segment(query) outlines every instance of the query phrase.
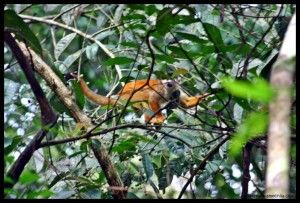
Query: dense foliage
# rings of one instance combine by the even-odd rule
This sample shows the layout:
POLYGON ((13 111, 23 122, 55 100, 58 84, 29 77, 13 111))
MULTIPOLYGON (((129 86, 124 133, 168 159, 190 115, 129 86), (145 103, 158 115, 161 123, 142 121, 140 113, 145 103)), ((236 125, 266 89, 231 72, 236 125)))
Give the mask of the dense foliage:
MULTIPOLYGON (((185 198, 240 198, 244 186, 242 182, 246 178, 243 151, 247 142, 253 145, 250 158, 249 174, 251 178, 247 192, 253 198, 263 197, 265 187, 266 148, 265 139, 268 122, 267 106, 274 93, 268 82, 272 65, 276 59, 285 32, 290 19, 295 10, 295 5, 164 5, 160 4, 102 5, 86 5, 32 4, 14 5, 5 6, 4 17, 5 28, 12 30, 20 41, 24 41, 32 49, 48 64, 73 92, 74 98, 79 107, 97 124, 108 118, 95 130, 99 131, 118 126, 125 126, 94 137, 100 141, 99 145, 111 149, 110 156, 124 184, 128 189, 127 198, 177 198, 182 191, 185 198), (107 106, 99 107, 85 99, 76 81, 66 81, 62 75, 75 70, 83 74, 91 89, 100 94, 115 93, 120 89, 122 82, 148 78, 150 72, 152 78, 165 79, 177 79, 185 91, 192 95, 208 92, 213 94, 196 108, 187 110, 179 108, 166 109, 167 121, 161 127, 141 126, 141 112, 135 112, 130 105, 125 109, 121 107, 109 112, 107 106), (187 188, 183 190, 188 178, 195 172, 195 177, 187 188), (125 127, 129 122, 141 127, 125 127), (152 42, 151 50, 147 44, 147 40, 152 42), (121 116, 111 116, 121 112, 121 116), (146 37, 151 30, 150 38, 146 37), (224 139, 230 139, 219 144, 224 139), (154 61, 154 66, 149 65, 154 61)), ((13 188, 5 189, 6 198, 112 198, 105 175, 91 150, 91 140, 82 140, 47 146, 37 150, 23 171, 18 181, 13 188)), ((7 172, 28 143, 41 128, 40 108, 24 75, 9 47, 4 44, 4 174, 7 172)), ((71 114, 41 77, 36 74, 38 80, 52 107, 59 115, 58 122, 49 132, 43 141, 56 140, 83 135, 71 114)), ((291 164, 290 189, 291 196, 295 195, 295 165, 291 164)), ((295 109, 291 118, 292 135, 295 135, 295 109)), ((291 149, 291 160, 296 160, 295 143, 291 149)), ((6 182, 11 181, 8 176, 4 178, 6 182)))

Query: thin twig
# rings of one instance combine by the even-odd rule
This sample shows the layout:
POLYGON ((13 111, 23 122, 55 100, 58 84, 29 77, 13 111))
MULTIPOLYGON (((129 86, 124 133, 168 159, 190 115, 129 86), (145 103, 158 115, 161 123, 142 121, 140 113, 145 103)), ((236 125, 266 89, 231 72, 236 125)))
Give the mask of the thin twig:
POLYGON ((186 190, 188 186, 192 181, 194 177, 195 176, 202 170, 204 169, 208 160, 217 152, 218 152, 218 149, 228 140, 230 136, 228 136, 221 141, 221 142, 211 149, 208 153, 204 158, 197 168, 192 172, 190 177, 182 189, 178 197, 178 199, 182 199, 181 198, 186 190))
POLYGON ((150 131, 153 131, 164 135, 168 137, 170 137, 179 141, 191 148, 192 146, 181 138, 175 136, 167 133, 166 132, 151 128, 148 128, 148 126, 135 124, 124 124, 126 125, 121 125, 115 126, 111 128, 107 128, 98 132, 89 132, 77 137, 73 137, 59 140, 55 140, 41 143, 38 147, 41 148, 47 146, 51 146, 55 145, 60 144, 71 142, 83 139, 91 138, 92 137, 104 134, 114 131, 127 128, 133 128, 142 129, 150 131))

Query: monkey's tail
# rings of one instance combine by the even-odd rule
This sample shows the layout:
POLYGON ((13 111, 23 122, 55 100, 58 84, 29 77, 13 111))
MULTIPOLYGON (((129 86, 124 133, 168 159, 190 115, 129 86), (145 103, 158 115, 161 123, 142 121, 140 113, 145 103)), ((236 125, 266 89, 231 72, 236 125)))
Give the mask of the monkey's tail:
MULTIPOLYGON (((114 105, 117 103, 117 99, 112 98, 100 95, 93 92, 87 85, 83 79, 81 75, 79 81, 79 82, 81 89, 86 97, 93 102, 99 105, 114 105)), ((71 72, 67 74, 69 80, 70 79, 76 79, 77 77, 77 73, 75 72, 71 72)))

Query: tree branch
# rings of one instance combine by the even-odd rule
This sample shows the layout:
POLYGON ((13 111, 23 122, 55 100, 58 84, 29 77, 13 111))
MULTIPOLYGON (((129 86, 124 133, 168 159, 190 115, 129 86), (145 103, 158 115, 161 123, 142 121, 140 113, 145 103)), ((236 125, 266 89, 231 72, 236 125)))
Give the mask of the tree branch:
MULTIPOLYGON (((241 72, 240 77, 242 77, 246 78, 248 69, 249 61, 252 55, 255 51, 260 43, 262 43, 267 34, 270 32, 274 24, 280 15, 282 10, 283 10, 283 5, 281 5, 280 9, 277 15, 277 16, 272 19, 268 28, 263 34, 260 39, 250 51, 247 55, 246 60, 245 58, 244 66, 241 72)), ((237 73, 238 75, 238 70, 237 73)))
POLYGON ((245 146, 243 150, 243 169, 242 184, 241 182, 242 188, 241 199, 247 199, 248 197, 248 184, 250 179, 251 179, 249 171, 250 161, 252 145, 249 141, 245 146))
MULTIPOLYGON (((56 94, 60 100, 70 111, 73 116, 77 122, 81 123, 89 129, 93 128, 90 118, 80 110, 76 103, 72 99, 71 92, 64 84, 60 79, 53 71, 34 51, 29 48, 27 48, 25 44, 19 41, 19 45, 22 51, 27 57, 32 56, 32 61, 34 65, 35 70, 40 74, 50 87, 56 94)), ((99 150, 93 150, 94 153, 101 167, 107 164, 106 168, 102 169, 105 170, 109 169, 113 171, 105 172, 111 175, 106 177, 108 184, 117 184, 115 185, 109 185, 112 187, 116 186, 117 187, 123 187, 123 184, 115 177, 119 177, 118 173, 112 165, 113 164, 109 156, 105 155, 107 154, 106 150, 104 146, 100 146, 99 150)), ((113 197, 119 199, 126 197, 124 191, 120 191, 122 192, 114 193, 113 197)), ((33 145, 35 149, 40 148, 40 145, 33 145)), ((92 143, 92 148, 96 149, 97 147, 93 146, 94 144, 92 143)))
POLYGON ((148 127, 147 125, 129 124, 124 124, 126 125, 121 125, 115 126, 111 128, 107 128, 101 131, 97 132, 89 132, 81 136, 63 139, 59 140, 55 140, 41 143, 39 147, 51 146, 59 144, 66 143, 89 138, 103 134, 121 129, 130 128, 134 128, 147 130, 152 131, 159 133, 160 133, 166 136, 177 140, 181 142, 191 148, 192 146, 188 143, 179 137, 169 134, 163 131, 158 130, 153 128, 146 128, 148 127))
POLYGON ((18 180, 25 166, 29 161, 37 147, 45 136, 50 128, 55 124, 57 120, 57 116, 52 109, 47 100, 43 92, 43 91, 34 75, 33 69, 28 59, 23 53, 13 36, 8 31, 4 31, 5 41, 8 45, 16 58, 21 67, 32 90, 39 104, 41 110, 42 128, 34 137, 21 153, 20 155, 9 170, 7 176, 11 177, 14 182, 5 184, 5 188, 12 188, 13 186, 18 180))
MULTIPOLYGON (((25 15, 20 15, 23 19, 27 19, 45 23, 51 25, 57 26, 62 28, 73 32, 97 44, 109 57, 114 58, 115 58, 115 55, 102 43, 101 42, 90 35, 83 32, 77 29, 66 25, 55 21, 56 20, 51 20, 38 17, 31 16, 25 15)), ((122 78, 122 75, 120 67, 117 65, 115 65, 116 70, 118 74, 119 78, 122 78)))
POLYGON ((178 197, 178 199, 182 199, 181 198, 186 190, 188 186, 193 180, 194 176, 196 176, 200 171, 204 169, 208 160, 217 152, 218 152, 218 149, 228 140, 230 136, 228 136, 222 140, 213 148, 209 151, 209 152, 204 158, 197 168, 193 171, 192 172, 190 177, 182 189, 178 197))
POLYGON ((266 176, 266 198, 289 198, 289 186, 290 146, 290 139, 291 135, 290 124, 290 111, 292 103, 291 100, 291 89, 293 82, 295 68, 296 44, 296 17, 295 14, 290 22, 286 33, 283 42, 277 61, 272 68, 271 77, 271 84, 276 91, 276 95, 272 102, 269 104, 270 120, 268 134, 268 145, 267 149, 268 161, 266 176))
POLYGON ((99 147, 95 144, 92 143, 91 146, 94 153, 104 173, 108 183, 110 187, 111 187, 112 195, 113 195, 114 199, 125 199, 126 197, 127 191, 125 190, 118 190, 112 189, 113 188, 115 187, 122 188, 124 187, 121 179, 115 168, 113 163, 107 151, 104 147, 101 146, 99 147))

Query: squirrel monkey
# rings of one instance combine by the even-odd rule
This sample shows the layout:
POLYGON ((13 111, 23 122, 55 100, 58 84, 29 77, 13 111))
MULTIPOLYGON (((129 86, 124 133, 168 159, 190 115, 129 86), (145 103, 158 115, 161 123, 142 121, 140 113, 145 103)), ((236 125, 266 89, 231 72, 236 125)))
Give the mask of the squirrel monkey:
MULTIPOLYGON (((145 121, 155 124, 160 124, 164 122, 165 118, 161 111, 162 105, 170 100, 174 92, 180 90, 179 99, 179 105, 185 108, 190 108, 195 106, 210 94, 208 93, 202 95, 194 96, 190 97, 182 91, 174 80, 164 80, 150 79, 147 84, 147 80, 138 80, 126 83, 117 95, 110 97, 103 96, 95 93, 89 88, 81 76, 80 75, 79 83, 82 90, 85 96, 90 100, 99 105, 115 105, 119 100, 124 101, 130 100, 130 102, 138 102, 132 105, 139 109, 143 108, 150 109, 154 115, 149 115, 148 113, 144 113, 145 121), (147 102, 147 105, 144 103, 147 102)), ((69 74, 74 78, 77 78, 77 76, 74 72, 69 74)))

